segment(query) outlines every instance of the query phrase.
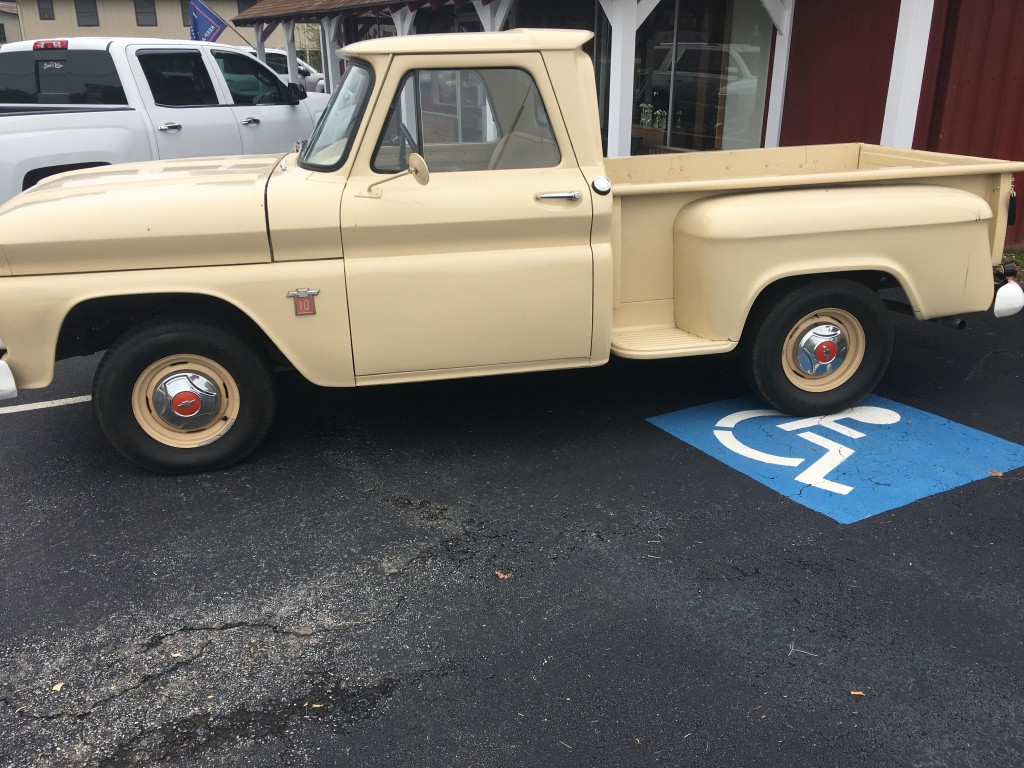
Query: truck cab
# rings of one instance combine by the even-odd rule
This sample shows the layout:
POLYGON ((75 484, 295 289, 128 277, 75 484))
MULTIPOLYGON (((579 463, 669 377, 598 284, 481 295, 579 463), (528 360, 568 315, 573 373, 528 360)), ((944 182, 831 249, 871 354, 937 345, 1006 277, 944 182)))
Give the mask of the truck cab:
POLYGON ((384 57, 373 53, 375 44, 352 45, 350 62, 329 119, 319 126, 298 162, 302 169, 325 179, 346 179, 339 201, 356 379, 365 382, 512 366, 526 370, 589 364, 606 361, 610 316, 610 200, 591 189, 591 179, 603 174, 600 148, 588 120, 597 108, 593 94, 583 89, 577 104, 565 99, 580 89, 572 82, 553 83, 552 77, 569 79, 592 66, 578 48, 589 33, 567 32, 522 44, 536 51, 503 52, 500 36, 479 62, 456 50, 384 57), (431 174, 426 190, 410 178, 380 183, 405 169, 413 152, 423 157, 431 174), (595 283, 604 284, 604 307, 595 313, 595 283), (600 275, 595 277, 595 250, 605 252, 600 275))

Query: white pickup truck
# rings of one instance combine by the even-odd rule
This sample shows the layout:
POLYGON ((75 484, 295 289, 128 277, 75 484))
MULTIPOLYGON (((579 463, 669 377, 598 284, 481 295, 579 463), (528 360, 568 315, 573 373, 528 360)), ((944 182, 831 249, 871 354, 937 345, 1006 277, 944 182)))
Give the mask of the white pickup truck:
POLYGON ((857 144, 604 159, 594 69, 581 48, 589 32, 522 29, 504 33, 408 36, 361 42, 345 48, 347 67, 326 113, 300 154, 133 164, 72 172, 46 180, 0 207, 0 399, 51 384, 57 359, 107 350, 94 380, 93 404, 101 429, 123 456, 161 473, 209 470, 243 459, 264 438, 276 408, 274 368, 291 367, 317 386, 352 387, 602 365, 612 355, 643 359, 738 352, 749 386, 775 408, 796 415, 821 415, 847 409, 874 389, 889 364, 893 333, 880 289, 902 289, 908 311, 921 320, 987 310, 1006 316, 1024 308, 1024 295, 1001 258, 1014 173, 1024 164, 857 144))
POLYGON ((309 136, 329 97, 324 94, 306 94, 301 86, 288 87, 266 65, 230 46, 189 41, 130 38, 73 38, 17 42, 0 46, 0 203, 45 178, 65 171, 142 160, 282 152, 309 136))

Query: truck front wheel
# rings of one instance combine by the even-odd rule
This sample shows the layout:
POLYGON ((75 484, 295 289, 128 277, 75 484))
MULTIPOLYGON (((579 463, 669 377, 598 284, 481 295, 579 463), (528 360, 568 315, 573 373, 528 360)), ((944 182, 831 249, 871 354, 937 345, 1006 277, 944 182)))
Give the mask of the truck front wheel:
POLYGON ((247 340, 206 322, 184 320, 156 320, 126 333, 110 347, 97 369, 93 387, 93 407, 99 426, 112 445, 125 457, 146 470, 161 473, 180 473, 209 471, 225 467, 244 459, 262 440, 270 426, 276 407, 275 384, 265 355, 247 340))
POLYGON ((885 306, 875 292, 854 280, 832 279, 807 283, 766 304, 750 322, 741 348, 745 375, 751 388, 773 407, 785 413, 800 416, 826 415, 850 408, 872 391, 886 370, 892 349, 892 333, 885 306))

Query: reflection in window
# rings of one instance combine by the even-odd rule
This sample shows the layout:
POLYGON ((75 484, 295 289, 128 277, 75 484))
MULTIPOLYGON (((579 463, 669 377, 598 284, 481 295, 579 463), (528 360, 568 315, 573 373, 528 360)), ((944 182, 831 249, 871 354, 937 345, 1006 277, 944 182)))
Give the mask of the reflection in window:
POLYGON ((638 65, 634 83, 633 152, 640 153, 676 150, 728 149, 760 146, 773 26, 760 0, 664 0, 637 32, 638 65))
POLYGON ((418 70, 407 75, 390 109, 387 122, 372 161, 373 170, 382 173, 399 172, 407 167, 409 154, 415 151, 423 155, 431 172, 467 171, 551 167, 559 164, 561 156, 540 94, 531 76, 519 69, 479 69, 475 70, 418 70))

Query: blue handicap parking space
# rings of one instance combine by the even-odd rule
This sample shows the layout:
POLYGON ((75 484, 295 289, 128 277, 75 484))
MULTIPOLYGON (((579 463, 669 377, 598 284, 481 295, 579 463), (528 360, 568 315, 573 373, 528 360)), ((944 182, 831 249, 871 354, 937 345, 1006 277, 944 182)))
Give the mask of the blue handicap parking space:
POLYGON ((882 397, 870 396, 855 408, 827 417, 796 418, 768 409, 755 397, 743 397, 678 411, 647 419, 654 425, 802 505, 846 525, 974 481, 1024 466, 1024 447, 882 397))

